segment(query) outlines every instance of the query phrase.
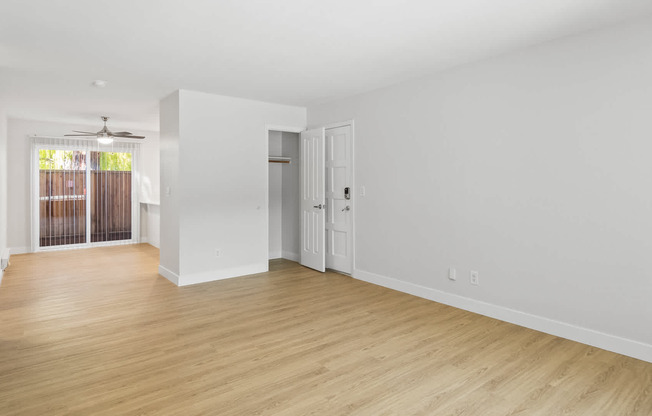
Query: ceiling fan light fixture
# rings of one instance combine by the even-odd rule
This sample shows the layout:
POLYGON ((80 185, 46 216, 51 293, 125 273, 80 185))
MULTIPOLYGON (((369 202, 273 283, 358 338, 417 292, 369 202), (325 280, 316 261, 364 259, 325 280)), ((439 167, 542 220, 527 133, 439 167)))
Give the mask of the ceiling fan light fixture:
POLYGON ((98 88, 102 88, 106 87, 107 83, 107 81, 98 79, 98 80, 93 81, 92 84, 93 86, 98 88))
POLYGON ((80 131, 74 130, 72 131, 78 134, 66 134, 63 136, 88 137, 95 137, 99 144, 107 145, 113 143, 114 137, 132 139, 145 139, 145 136, 135 135, 131 133, 126 131, 112 132, 107 128, 106 124, 109 118, 105 116, 100 117, 104 121, 104 125, 102 129, 96 133, 85 131, 80 131))
POLYGON ((97 138, 98 143, 102 144, 103 145, 107 145, 113 143, 113 138, 109 136, 103 136, 97 138))

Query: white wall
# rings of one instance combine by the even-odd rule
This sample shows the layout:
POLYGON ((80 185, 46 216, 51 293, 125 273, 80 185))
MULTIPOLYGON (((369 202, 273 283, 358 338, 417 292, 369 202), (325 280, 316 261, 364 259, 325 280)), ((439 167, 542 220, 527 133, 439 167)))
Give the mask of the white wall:
MULTIPOLYGON (((282 254, 282 184, 283 164, 275 163, 268 163, 269 187, 269 259, 281 258, 282 254)), ((282 156, 282 133, 278 131, 269 131, 269 147, 268 152, 270 156, 282 156)))
POLYGON ((154 204, 160 204, 160 140, 158 132, 146 132, 146 138, 142 140, 140 148, 140 167, 142 172, 140 180, 140 196, 141 202, 151 202, 154 204))
POLYGON ((159 272, 167 278, 178 284, 178 277, 180 273, 180 253, 179 249, 180 225, 180 191, 179 187, 180 179, 180 95, 178 91, 163 99, 160 103, 160 181, 161 187, 160 218, 165 220, 160 222, 160 257, 159 272))
POLYGON ((300 165, 300 150, 299 133, 282 132, 282 152, 283 156, 292 158, 291 164, 283 164, 282 171, 282 257, 290 260, 299 261, 300 257, 300 165))
MULTIPOLYGON (((30 169, 31 135, 50 136, 61 136, 73 130, 94 131, 100 128, 101 124, 93 126, 15 119, 9 117, 7 136, 7 168, 9 177, 7 189, 8 197, 8 230, 7 243, 13 254, 31 251, 30 169)), ((158 162, 152 160, 158 153, 158 132, 132 130, 136 134, 141 134, 146 136, 141 145, 147 152, 141 172, 141 181, 148 183, 154 188, 159 188, 158 162)), ((141 229, 143 222, 147 223, 147 218, 141 218, 141 229)))
POLYGON ((142 172, 140 196, 141 200, 141 241, 146 242, 156 247, 160 247, 160 141, 158 133, 154 135, 147 136, 141 145, 140 154, 142 172))
POLYGON ((155 247, 160 248, 160 204, 141 204, 141 242, 145 242, 155 247))
POLYGON ((366 186, 366 197, 358 197, 356 217, 356 271, 358 277, 652 361, 652 164, 649 159, 652 152, 652 20, 648 20, 569 38, 341 101, 308 107, 309 126, 355 119, 355 171, 357 186, 366 186), (469 285, 469 270, 480 271, 480 287, 469 285), (447 267, 456 266, 459 279, 454 282, 447 279, 447 267))
MULTIPOLYGON (((161 271, 164 276, 182 285, 266 271, 268 263, 268 205, 267 196, 268 182, 267 125, 278 125, 304 127, 306 120, 306 109, 302 108, 182 90, 178 92, 179 147, 178 152, 179 165, 178 176, 167 170, 161 154, 162 187, 170 186, 179 196, 179 273, 175 275, 161 271), (220 257, 216 256, 216 250, 220 250, 220 257)), ((161 228, 161 265, 165 263, 168 252, 164 249, 168 243, 161 228)), ((163 124, 169 115, 161 108, 161 148, 164 149, 163 124)), ((165 211, 164 195, 161 207, 161 222, 173 221, 165 211)), ((168 99, 163 99, 162 106, 168 99)))
MULTIPOLYGON (((3 108, 0 106, 0 257, 7 247, 7 201, 8 197, 7 192, 7 118, 3 108)), ((0 270, 0 283, 3 275, 3 270, 0 270)))

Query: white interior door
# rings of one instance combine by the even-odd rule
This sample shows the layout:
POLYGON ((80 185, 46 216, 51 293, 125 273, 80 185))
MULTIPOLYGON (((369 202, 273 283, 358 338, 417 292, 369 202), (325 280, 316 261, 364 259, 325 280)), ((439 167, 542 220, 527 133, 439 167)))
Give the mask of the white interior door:
POLYGON ((325 159, 325 132, 324 128, 301 132, 300 148, 301 156, 300 160, 301 198, 301 245, 300 264, 324 272, 325 268, 325 173, 324 165, 325 159))
POLYGON ((325 224, 326 236, 326 267, 350 274, 352 270, 352 200, 353 196, 352 179, 352 143, 351 126, 347 126, 326 129, 326 158, 325 162, 326 174, 326 220, 325 224))

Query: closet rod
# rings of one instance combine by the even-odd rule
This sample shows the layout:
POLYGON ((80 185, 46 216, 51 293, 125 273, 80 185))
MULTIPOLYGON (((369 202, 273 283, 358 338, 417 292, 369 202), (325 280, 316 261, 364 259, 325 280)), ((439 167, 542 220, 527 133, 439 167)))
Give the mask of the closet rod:
POLYGON ((269 158, 269 162, 272 163, 283 163, 287 164, 291 163, 291 158, 287 157, 282 157, 270 156, 269 158))

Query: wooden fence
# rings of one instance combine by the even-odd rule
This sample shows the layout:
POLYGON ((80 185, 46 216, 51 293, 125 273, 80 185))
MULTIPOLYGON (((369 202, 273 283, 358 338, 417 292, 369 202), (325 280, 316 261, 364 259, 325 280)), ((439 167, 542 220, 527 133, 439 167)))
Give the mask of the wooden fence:
POLYGON ((40 170, 39 186, 40 224, 40 247, 86 243, 86 203, 90 203, 91 223, 91 242, 122 240, 131 239, 131 172, 115 171, 91 171, 90 177, 91 185, 90 200, 87 194, 86 172, 74 170, 40 170))
POLYGON ((123 240, 131 239, 131 172, 125 171, 91 171, 91 242, 123 240))

